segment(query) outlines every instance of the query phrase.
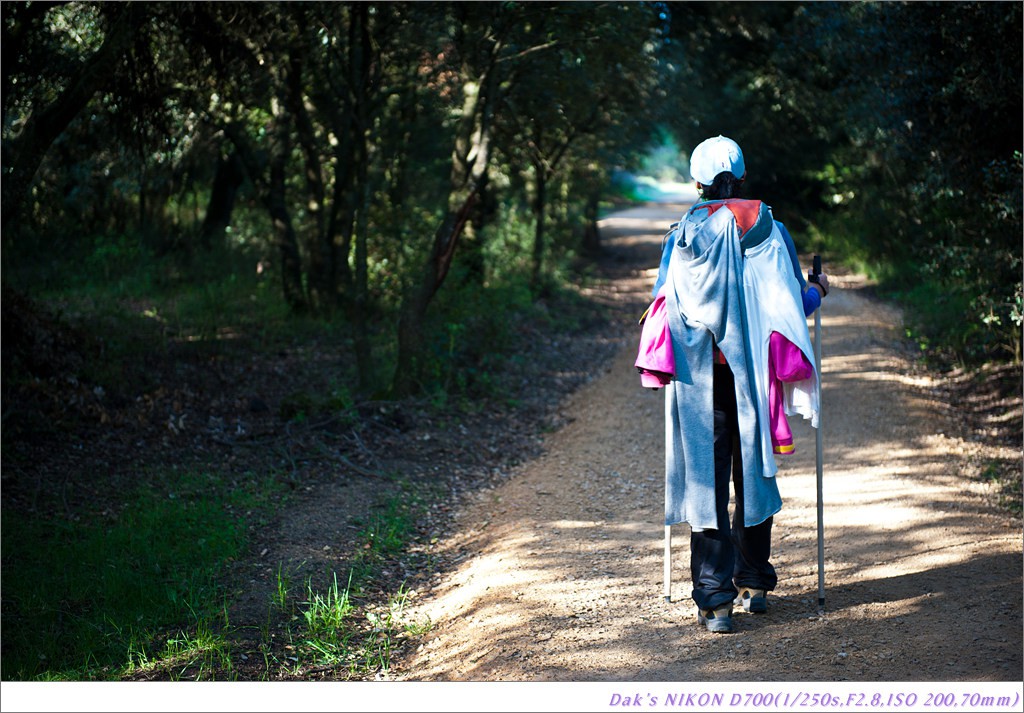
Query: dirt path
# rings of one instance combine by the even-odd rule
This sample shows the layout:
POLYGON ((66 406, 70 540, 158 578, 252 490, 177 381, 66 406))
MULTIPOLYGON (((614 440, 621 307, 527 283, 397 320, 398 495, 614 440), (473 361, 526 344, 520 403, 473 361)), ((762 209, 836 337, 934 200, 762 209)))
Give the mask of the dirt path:
MULTIPOLYGON (((641 389, 633 364, 638 333, 625 325, 620 352, 605 374, 576 391, 562 407, 565 426, 546 437, 543 455, 518 467, 504 482, 475 495, 457 517, 457 532, 438 546, 459 565, 418 596, 411 618, 429 616, 435 629, 393 672, 400 681, 1020 681, 1022 673, 1022 525, 986 504, 986 484, 966 477, 973 445, 950 435, 949 415, 931 395, 932 384, 913 372, 898 330, 898 315, 866 296, 858 279, 836 277, 823 311, 823 426, 825 461, 826 614, 818 615, 814 430, 794 419, 797 454, 781 462, 779 480, 785 506, 776 518, 773 560, 781 576, 767 615, 737 614, 733 635, 712 635, 697 625, 688 578, 688 529, 675 526, 672 600, 662 598, 663 393, 641 389)), ((616 297, 645 307, 664 228, 680 214, 679 208, 628 210, 604 221, 604 242, 631 272, 615 284, 616 297)))

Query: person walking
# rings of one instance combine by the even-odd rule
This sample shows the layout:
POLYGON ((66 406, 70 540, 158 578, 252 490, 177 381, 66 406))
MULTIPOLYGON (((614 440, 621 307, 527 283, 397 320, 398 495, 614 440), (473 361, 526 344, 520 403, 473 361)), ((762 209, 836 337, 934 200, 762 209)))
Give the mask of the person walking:
MULTIPOLYGON (((828 292, 827 274, 814 275, 810 284, 804 279, 791 236, 763 202, 739 197, 746 174, 743 152, 735 141, 719 135, 701 142, 691 153, 690 170, 701 197, 668 234, 653 294, 663 298, 676 371, 665 385, 666 467, 665 525, 690 524, 690 570, 699 623, 712 632, 732 632, 734 605, 755 613, 767 612, 767 595, 779 581, 770 559, 773 517, 783 505, 775 476, 777 469, 773 451, 766 384, 769 336, 779 335, 813 365, 806 320, 828 292), (730 481, 735 495, 732 521, 729 516, 730 481)), ((817 423, 816 376, 796 385, 797 397, 788 389, 786 407, 817 423)))

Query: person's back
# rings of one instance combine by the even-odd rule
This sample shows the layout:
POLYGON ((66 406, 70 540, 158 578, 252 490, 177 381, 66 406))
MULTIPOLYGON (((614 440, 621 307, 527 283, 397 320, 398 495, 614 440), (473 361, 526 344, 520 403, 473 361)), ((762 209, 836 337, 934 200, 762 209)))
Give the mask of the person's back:
POLYGON ((780 231, 767 204, 740 196, 746 170, 742 152, 736 142, 720 135, 698 144, 690 158, 691 172, 703 199, 692 207, 668 236, 654 293, 664 293, 675 361, 674 377, 666 389, 666 526, 687 521, 691 531, 691 575, 699 622, 715 633, 731 631, 733 604, 754 612, 767 612, 767 594, 778 582, 770 560, 772 518, 783 504, 774 475, 777 470, 771 449, 766 402, 758 387, 763 383, 751 345, 751 326, 770 325, 777 307, 787 315, 787 329, 807 329, 803 317, 808 305, 794 279, 793 289, 781 292, 774 307, 744 297, 745 254, 773 238, 778 255, 780 231), (735 490, 735 506, 731 524, 729 514, 729 481, 735 490))

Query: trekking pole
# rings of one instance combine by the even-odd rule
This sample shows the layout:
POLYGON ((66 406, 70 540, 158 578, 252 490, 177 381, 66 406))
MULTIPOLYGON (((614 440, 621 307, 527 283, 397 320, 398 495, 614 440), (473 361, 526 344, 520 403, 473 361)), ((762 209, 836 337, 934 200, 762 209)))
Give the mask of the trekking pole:
MULTIPOLYGON (((818 604, 819 614, 824 614, 825 597, 824 590, 824 541, 823 518, 823 441, 821 417, 821 392, 822 362, 821 309, 820 304, 815 313, 815 358, 817 371, 818 421, 818 426, 816 430, 816 478, 817 500, 817 540, 818 562, 818 604)), ((821 274, 821 259, 819 255, 814 255, 813 260, 812 282, 817 282, 817 276, 821 274)))
POLYGON ((671 602, 671 540, 672 534, 670 525, 666 525, 664 529, 664 560, 663 565, 664 591, 664 598, 666 602, 671 602))

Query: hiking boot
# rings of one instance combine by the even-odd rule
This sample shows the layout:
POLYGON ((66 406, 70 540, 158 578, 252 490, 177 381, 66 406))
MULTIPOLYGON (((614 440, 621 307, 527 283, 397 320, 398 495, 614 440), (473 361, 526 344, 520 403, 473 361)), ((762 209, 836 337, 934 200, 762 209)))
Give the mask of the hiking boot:
POLYGON ((698 617, 699 623, 705 626, 709 632, 718 633, 729 633, 733 631, 732 614, 732 604, 727 604, 713 610, 698 609, 698 617))
POLYGON ((738 596, 734 601, 734 605, 741 605, 746 612, 759 613, 765 613, 767 610, 767 594, 765 590, 746 587, 740 587, 738 596))

